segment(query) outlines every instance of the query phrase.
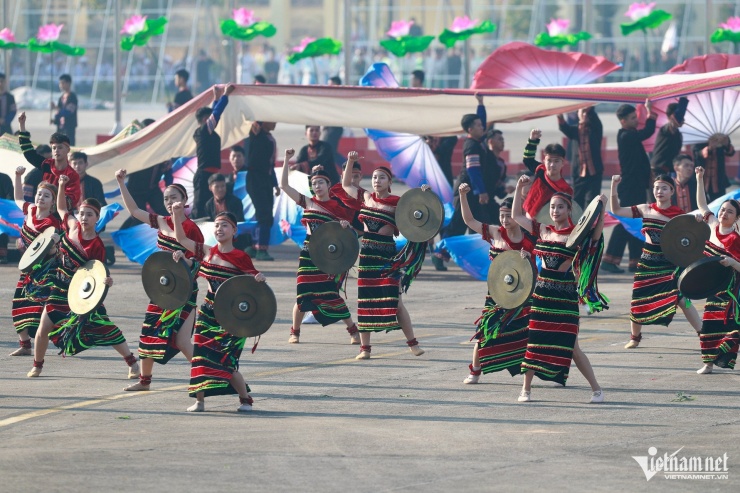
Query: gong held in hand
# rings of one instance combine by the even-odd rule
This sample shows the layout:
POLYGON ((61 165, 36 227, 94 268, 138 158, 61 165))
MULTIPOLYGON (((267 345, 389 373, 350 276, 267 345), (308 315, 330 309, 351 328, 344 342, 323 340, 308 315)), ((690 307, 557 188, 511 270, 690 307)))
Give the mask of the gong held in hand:
POLYGON ((697 221, 695 216, 687 214, 674 217, 664 227, 661 233, 660 242, 661 248, 667 260, 679 267, 686 267, 703 258, 705 243, 709 240, 711 233, 710 227, 704 221, 697 221))
POLYGON ((590 203, 586 209, 578 219, 574 229, 569 236, 565 246, 568 248, 572 248, 581 244, 585 238, 589 235, 598 221, 603 208, 603 204, 600 199, 600 197, 595 197, 590 203))
POLYGON ((266 332, 271 326, 276 318, 277 308, 276 299, 272 290, 265 282, 259 282, 251 275, 241 275, 230 278, 220 285, 216 292, 213 306, 214 316, 224 330, 237 337, 256 337, 266 332))
POLYGON ((24 273, 30 271, 44 259, 55 244, 53 237, 56 233, 55 229, 51 227, 46 229, 38 235, 28 247, 21 258, 18 268, 24 273))
POLYGON ((507 309, 514 309, 524 304, 531 297, 537 275, 536 267, 530 260, 521 256, 521 252, 517 250, 510 250, 498 254, 489 267, 487 282, 489 292, 497 306, 507 309))
POLYGON ((158 306, 167 310, 176 310, 185 305, 191 296, 193 280, 190 269, 182 258, 178 263, 174 261, 170 252, 155 252, 147 258, 142 270, 142 281, 145 291, 151 300, 158 306))
POLYGON ((435 237, 441 229, 444 219, 444 208, 438 196, 430 190, 412 189, 402 195, 397 204, 395 219, 397 226, 402 235, 410 241, 420 243, 425 242, 435 237))
POLYGON ((102 304, 107 294, 109 286, 105 283, 105 279, 109 276, 109 272, 105 264, 97 260, 90 260, 82 266, 78 268, 71 280, 68 289, 68 304, 72 312, 80 316, 85 315, 93 311, 102 304))
POLYGON ((350 269, 354 264, 359 254, 359 244, 356 234, 349 228, 343 228, 339 222, 333 221, 320 224, 310 237, 308 249, 311 259, 316 267, 324 273, 335 275, 343 273, 350 269))
POLYGON ((710 257, 704 257, 689 265, 681 274, 678 281, 678 288, 681 294, 692 300, 698 300, 705 299, 726 290, 733 275, 734 269, 724 266, 720 263, 722 259, 718 256, 712 256, 710 257))

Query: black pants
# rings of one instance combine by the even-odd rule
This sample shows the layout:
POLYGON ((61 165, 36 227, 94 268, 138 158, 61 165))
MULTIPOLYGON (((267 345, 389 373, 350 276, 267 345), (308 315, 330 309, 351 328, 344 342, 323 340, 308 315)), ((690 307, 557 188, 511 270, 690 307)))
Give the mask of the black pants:
POLYGON ((593 199, 601 194, 602 180, 602 174, 592 176, 580 177, 575 177, 573 186, 574 192, 573 197, 574 201, 584 210, 593 199))
MULTIPOLYGON (((625 246, 629 245, 629 259, 633 264, 640 258, 644 241, 633 236, 620 224, 617 224, 614 228, 610 237, 604 257, 604 261, 618 265, 621 261, 624 254, 625 246)), ((621 207, 628 207, 634 205, 644 204, 647 199, 647 188, 638 184, 632 184, 623 182, 618 185, 618 195, 621 207)))
MULTIPOLYGON (((474 218, 479 221, 486 224, 499 224, 499 210, 500 206, 493 197, 489 195, 489 200, 488 204, 480 204, 478 195, 469 192, 467 195, 468 204, 474 218)), ((462 217, 461 207, 460 202, 461 198, 457 194, 454 201, 455 206, 451 221, 442 233, 443 238, 465 234, 468 228, 462 217)))
POLYGON ((255 219, 257 222, 257 246, 263 249, 267 248, 269 244, 270 232, 274 222, 273 209, 274 197, 272 184, 266 183, 255 182, 247 180, 247 192, 251 199, 255 209, 255 219))
MULTIPOLYGON (((147 203, 155 213, 162 216, 167 216, 169 215, 164 205, 163 192, 159 188, 155 188, 142 192, 131 189, 131 195, 138 207, 142 210, 147 211, 147 203)), ((141 224, 141 221, 131 216, 122 224, 121 229, 126 229, 141 224)))
POLYGON ((191 217, 194 219, 207 216, 205 205, 211 197, 211 194, 208 187, 208 180, 211 174, 209 171, 197 170, 193 177, 193 187, 192 212, 191 217))

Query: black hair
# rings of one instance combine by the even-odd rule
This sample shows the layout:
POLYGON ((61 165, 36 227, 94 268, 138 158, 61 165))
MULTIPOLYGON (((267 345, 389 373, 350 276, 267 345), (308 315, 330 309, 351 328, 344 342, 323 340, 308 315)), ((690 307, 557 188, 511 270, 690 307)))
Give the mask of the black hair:
POLYGON ((213 183, 218 182, 225 182, 226 180, 225 176, 220 173, 216 173, 211 175, 208 179, 208 186, 210 187, 213 183))
POLYGON ((566 150, 561 144, 553 143, 547 145, 544 149, 544 154, 546 155, 557 156, 565 159, 566 155, 566 150))
POLYGON ((307 130, 312 127, 319 127, 319 129, 321 128, 320 125, 305 125, 305 130, 307 130))
POLYGON ((147 118, 141 121, 141 122, 144 127, 146 127, 156 122, 154 121, 156 120, 149 118, 147 118))
POLYGON ((61 81, 66 82, 71 84, 72 80, 71 76, 68 74, 63 74, 59 76, 58 80, 61 81))
POLYGON ((654 182, 662 181, 668 183, 675 191, 675 183, 673 179, 670 175, 666 174, 660 174, 655 178, 654 182))
POLYGON ((682 161, 687 159, 688 160, 693 162, 693 160, 691 156, 687 154, 683 153, 679 154, 674 158, 672 162, 673 166, 674 166, 678 164, 682 161))
POLYGON ((214 220, 218 220, 219 217, 226 217, 228 221, 235 225, 237 224, 237 220, 236 216, 232 213, 227 211, 222 211, 215 216, 214 220))
MULTIPOLYGON (((361 165, 358 161, 354 161, 352 167, 353 171, 355 170, 362 171, 362 167, 361 165)), ((342 169, 345 170, 347 166, 347 161, 345 161, 342 165, 342 169)))
POLYGON ((480 117, 476 114, 466 114, 462 117, 461 121, 461 125, 462 129, 466 132, 468 132, 471 126, 474 124, 475 120, 476 120, 480 121, 480 117))
POLYGON ((425 79, 425 72, 422 70, 417 70, 419 69, 412 71, 412 76, 419 80, 422 84, 424 83, 425 79))
POLYGON ((619 120, 623 120, 624 119, 628 116, 636 111, 636 108, 633 106, 628 104, 624 104, 620 106, 619 106, 616 112, 616 115, 619 120))
POLYGON ((338 76, 331 76, 329 80, 336 85, 342 85, 342 79, 338 76))
POLYGON ((195 114, 196 119, 199 124, 201 124, 207 120, 212 114, 212 109, 209 107, 202 107, 197 110, 195 114))
POLYGON ((726 203, 730 203, 730 205, 732 205, 735 210, 736 214, 736 216, 740 216, 740 204, 737 200, 733 199, 729 199, 722 203, 722 204, 726 203))
POLYGON ((511 197, 507 197, 501 202, 500 207, 501 208, 505 208, 512 209, 513 207, 513 198, 511 197))
POLYGON ((41 144, 36 147, 35 151, 40 155, 48 154, 52 152, 51 147, 45 144, 41 144))
POLYGON ((245 155, 245 150, 242 146, 236 145, 235 145, 230 148, 231 152, 238 153, 245 155))
POLYGON ((68 136, 64 134, 59 132, 55 132, 50 136, 50 140, 49 143, 52 144, 65 144, 70 145, 70 140, 68 136))
POLYGON ((678 103, 671 103, 667 106, 666 111, 666 115, 669 117, 673 115, 678 107, 678 103))
POLYGON ((572 210, 572 203, 573 199, 571 195, 564 192, 556 191, 558 192, 554 192, 551 198, 559 198, 563 200, 567 203, 568 207, 568 209, 572 210))
POLYGON ((175 72, 175 75, 181 78, 186 82, 189 80, 189 72, 185 69, 180 69, 175 72))
POLYGON ((496 129, 492 129, 488 131, 486 135, 486 139, 491 139, 498 135, 502 135, 504 133, 500 130, 496 129))
POLYGON ((70 154, 70 160, 82 159, 86 164, 88 161, 88 157, 86 153, 80 151, 76 151, 70 154))
POLYGON ((267 80, 264 75, 258 74, 259 75, 255 75, 254 80, 255 84, 256 83, 264 84, 267 83, 267 80))
POLYGON ((102 207, 101 203, 96 199, 94 198, 87 198, 82 201, 82 202, 80 206, 84 206, 86 205, 90 206, 96 210, 98 214, 98 218, 100 216, 100 212, 102 207))

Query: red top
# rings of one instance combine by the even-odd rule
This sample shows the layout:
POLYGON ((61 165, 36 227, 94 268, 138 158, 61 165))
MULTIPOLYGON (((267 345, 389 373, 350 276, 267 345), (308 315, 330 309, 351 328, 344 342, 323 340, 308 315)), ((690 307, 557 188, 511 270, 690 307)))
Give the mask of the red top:
POLYGON ((687 214, 684 210, 676 205, 672 205, 668 208, 664 209, 659 208, 656 203, 651 203, 650 208, 656 212, 672 219, 673 218, 680 215, 687 214))
POLYGON ((717 237, 723 245, 725 250, 733 256, 736 260, 740 260, 740 236, 737 231, 733 231, 727 234, 720 233, 720 226, 718 223, 715 228, 715 233, 717 237))
POLYGON ((562 177, 556 181, 552 181, 545 172, 545 166, 541 163, 536 169, 532 185, 523 204, 524 211, 534 218, 538 213, 550 200, 555 192, 562 192, 572 196, 573 190, 562 177))
POLYGON ((236 267, 238 269, 245 273, 255 275, 260 273, 256 270, 250 256, 243 251, 235 248, 231 251, 227 253, 220 252, 217 246, 213 246, 209 251, 209 256, 212 258, 217 256, 236 267))
POLYGON ((71 205, 70 209, 76 209, 80 202, 81 195, 80 178, 77 172, 68 164, 64 170, 58 170, 53 159, 49 158, 42 163, 41 169, 43 173, 43 180, 59 187, 59 177, 64 174, 70 178, 65 187, 65 193, 68 205, 71 205))
POLYGON ((35 213, 37 208, 36 205, 28 202, 24 202, 23 210, 24 215, 30 215, 34 229, 40 233, 50 227, 57 229, 61 229, 62 225, 58 214, 53 213, 46 217, 41 219, 37 218, 35 213))
MULTIPOLYGON (((84 251, 85 255, 88 260, 98 260, 102 262, 106 262, 106 256, 105 247, 102 241, 98 235, 88 241, 82 237, 82 231, 79 226, 77 229, 77 241, 84 251)), ((70 235, 70 230, 68 224, 69 212, 64 217, 62 223, 62 228, 66 234, 70 235)))

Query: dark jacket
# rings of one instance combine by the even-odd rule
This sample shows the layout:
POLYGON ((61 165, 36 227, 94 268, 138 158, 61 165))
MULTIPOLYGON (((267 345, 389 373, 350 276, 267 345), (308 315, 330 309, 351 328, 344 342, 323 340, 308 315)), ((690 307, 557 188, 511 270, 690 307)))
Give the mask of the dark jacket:
MULTIPOLYGON (((587 121, 588 129, 589 142, 592 160, 597 176, 602 176, 604 167, 601 153, 601 149, 603 137, 603 124, 592 106, 588 111, 587 121)), ((570 125, 564 120, 559 120, 559 129, 568 138, 575 141, 579 141, 579 133, 578 124, 574 125, 570 125)), ((572 166, 572 170, 573 176, 578 176, 580 167, 572 166)))
MULTIPOLYGON (((224 199, 226 203, 226 211, 230 212, 236 216, 237 222, 243 222, 244 220, 243 206, 242 201, 235 197, 234 195, 227 193, 224 199)), ((215 200, 212 196, 206 203, 205 208, 205 216, 210 218, 211 221, 215 220, 216 214, 215 200)))

